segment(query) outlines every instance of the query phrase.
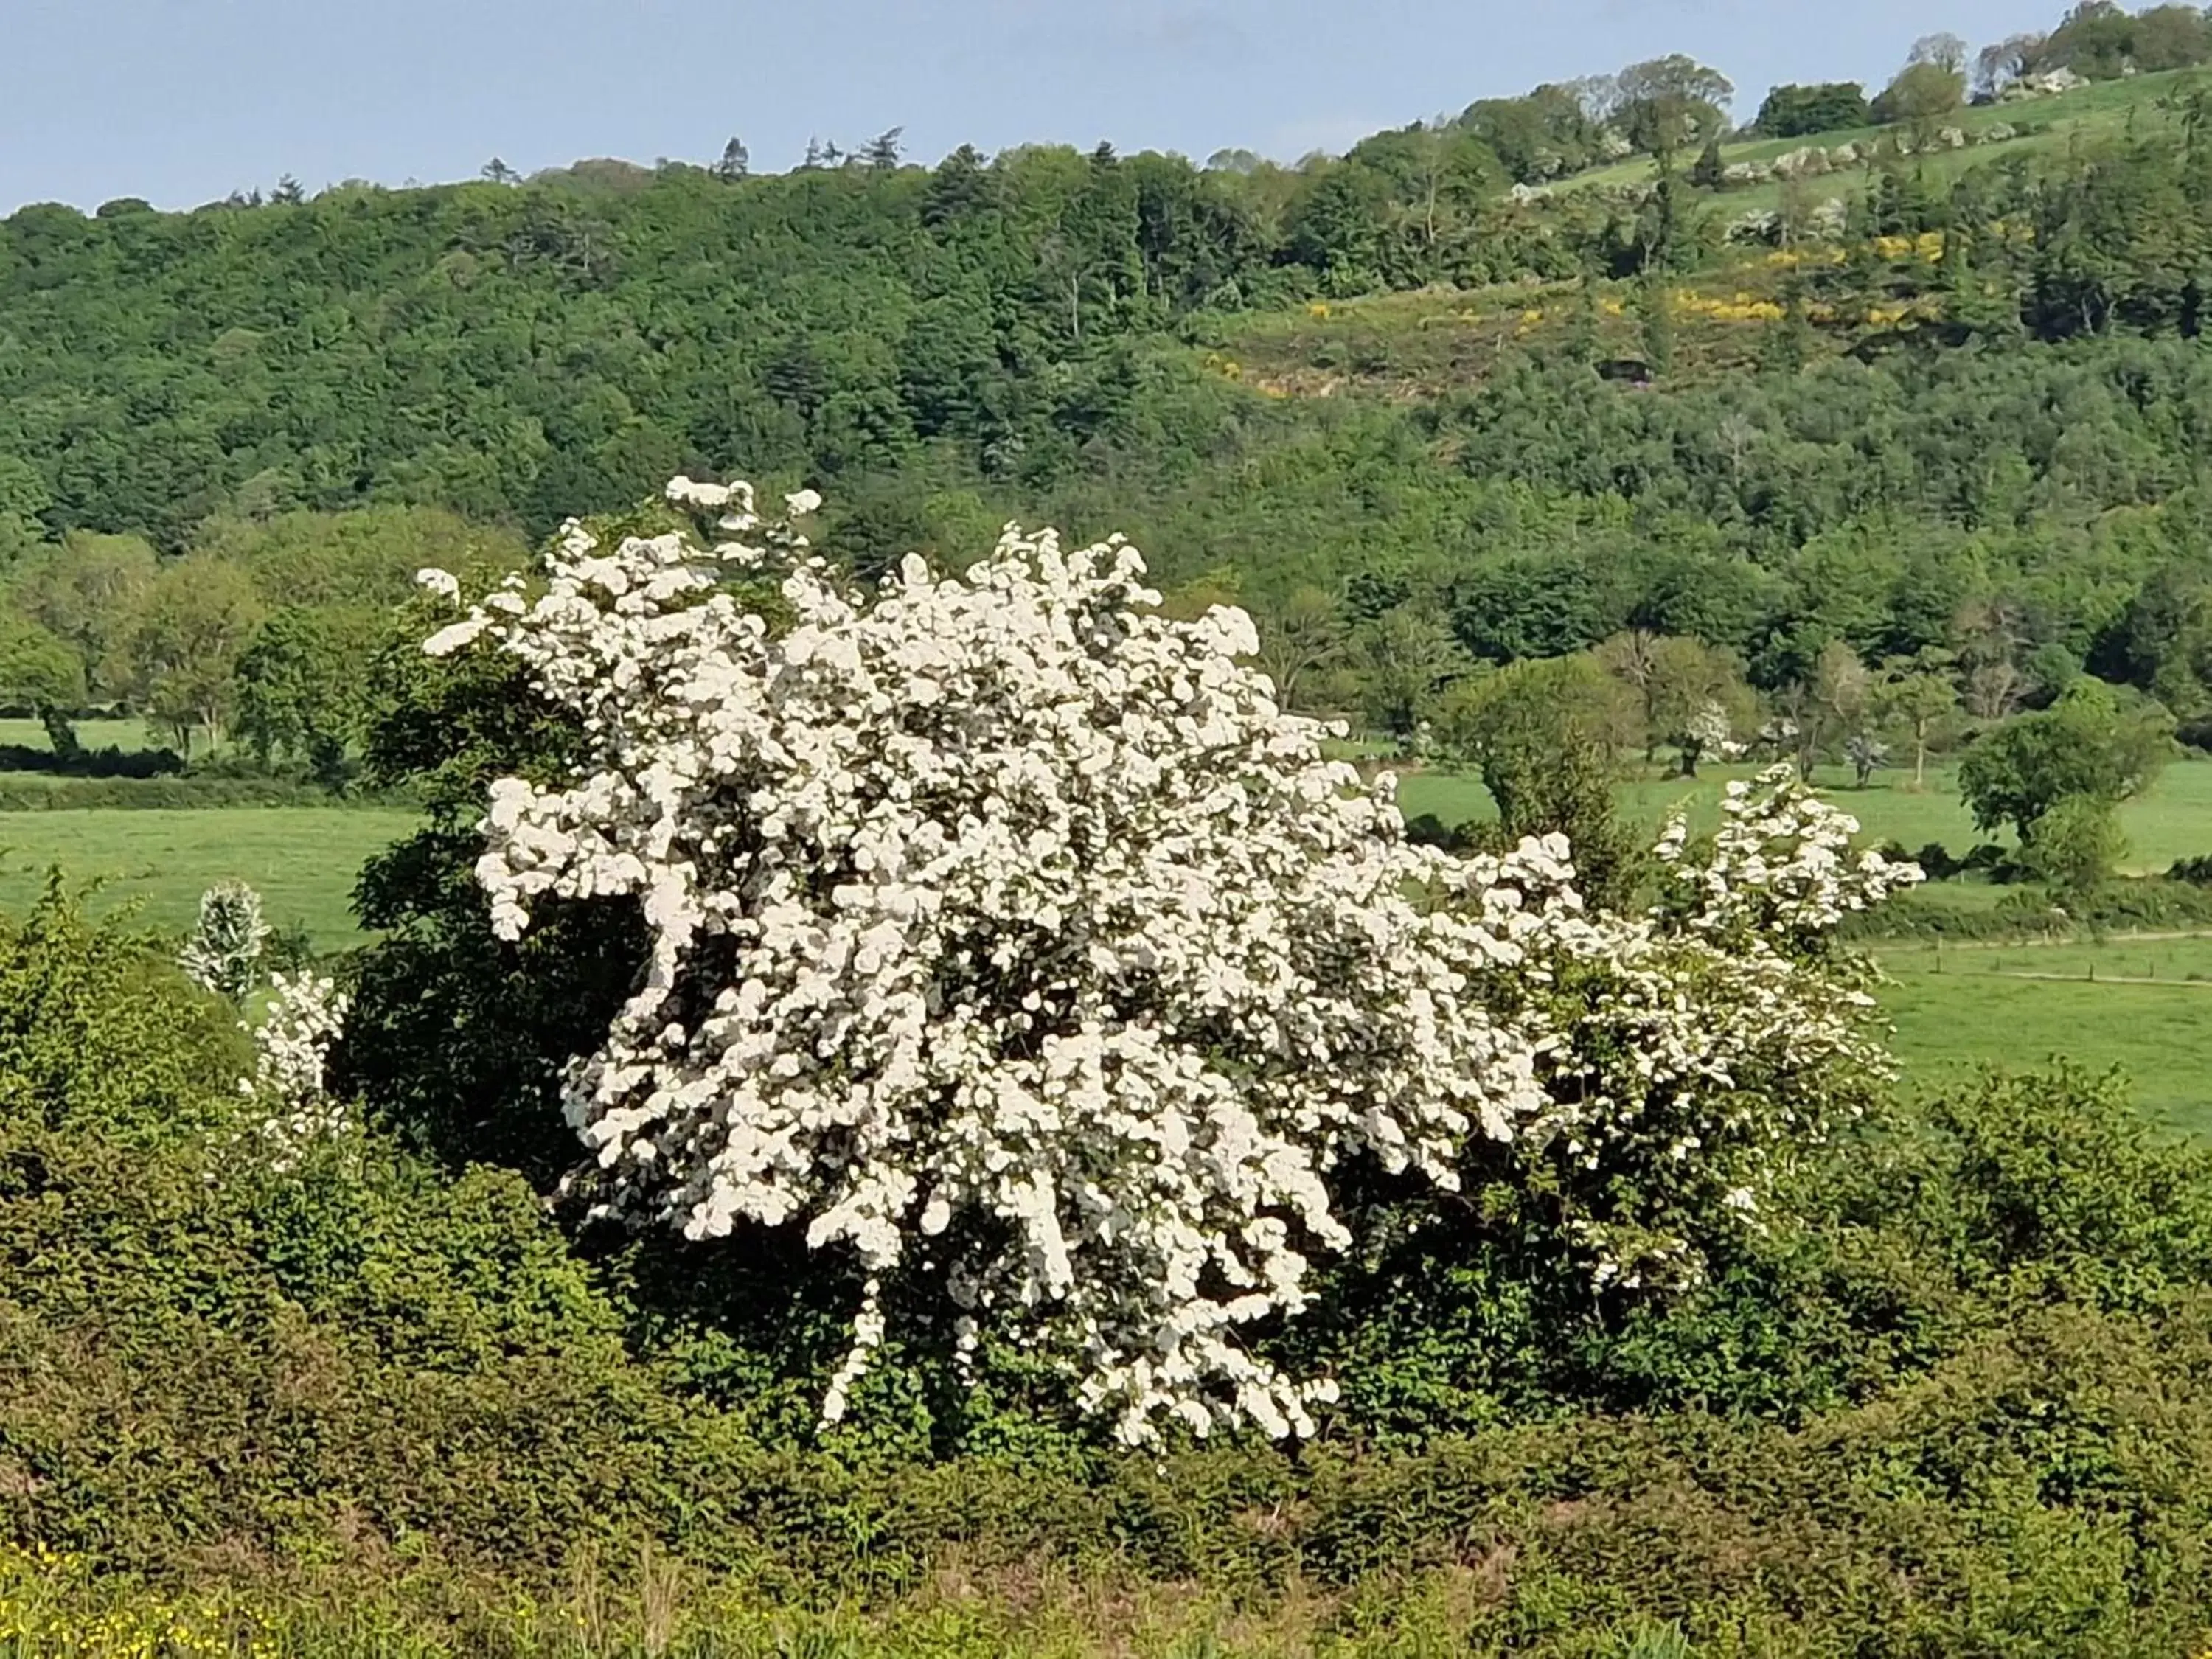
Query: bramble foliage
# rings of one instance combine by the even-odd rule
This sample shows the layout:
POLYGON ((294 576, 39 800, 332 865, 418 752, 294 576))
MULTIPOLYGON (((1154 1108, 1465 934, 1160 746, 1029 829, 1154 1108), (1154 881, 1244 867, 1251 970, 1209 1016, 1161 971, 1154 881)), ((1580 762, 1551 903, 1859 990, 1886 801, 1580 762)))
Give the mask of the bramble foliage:
POLYGON ((1427 1273, 1428 1335, 1399 1326, 1390 1358, 1430 1431, 1383 1448, 1359 1437, 1287 1455, 1252 1443, 1130 1459, 1056 1445, 1028 1454, 882 1462, 768 1444, 621 1343, 625 1311, 570 1255, 523 1183, 494 1170, 442 1176, 368 1136, 358 1157, 312 1157, 282 1177, 205 1179, 237 1111, 233 1048, 191 1046, 191 998, 159 963, 134 983, 126 941, 87 930, 58 900, 0 941, 0 1540, 73 1556, 0 1554, 0 1613, 92 1623, 223 1562, 234 1624, 312 1640, 343 1604, 351 1632, 528 1648, 525 1601, 547 1623, 641 1621, 641 1546, 664 1564, 659 1629, 673 1651, 788 1651, 794 1630, 896 1651, 1007 1652, 1029 1640, 1017 1611, 1060 1595, 1035 1564, 1050 1559, 1073 1576, 1064 1649, 1100 1636, 1100 1585, 1141 1609, 1192 1584, 1226 1598, 1181 1616, 1249 1621, 1292 1602, 1315 1608, 1341 1644, 1422 1632, 1455 1650, 1587 1655, 1593 1634, 1668 1622, 1722 1651, 1747 1628, 1801 1648, 1991 1652, 2035 1645, 2057 1621, 2094 1652, 2176 1652, 2212 1612, 2200 1551, 2211 1426, 2197 1379, 2212 1363, 2212 1175, 2202 1154, 2152 1142, 2115 1089, 2075 1075, 1989 1084, 1815 1150, 1790 1188, 1794 1226, 1753 1234, 1706 1288, 1559 1356, 1548 1395, 1437 1432, 1453 1401, 1419 1388, 1425 1350, 1450 1352, 1454 1271, 1427 1273), (40 1070, 64 1098, 106 1101, 100 1112, 50 1121, 21 1083, 40 1070), (1594 1382, 1636 1412, 1604 1415, 1565 1403, 1594 1382), (80 987, 64 1024, 47 989, 80 987))
POLYGON ((107 1137, 122 1145, 174 1138, 223 1115, 228 1107, 210 1108, 199 1079, 240 1063, 240 1046, 230 1016, 194 991, 170 964, 152 963, 135 944, 112 929, 89 926, 57 873, 41 900, 23 917, 0 920, 0 1114, 57 1133, 107 1137))

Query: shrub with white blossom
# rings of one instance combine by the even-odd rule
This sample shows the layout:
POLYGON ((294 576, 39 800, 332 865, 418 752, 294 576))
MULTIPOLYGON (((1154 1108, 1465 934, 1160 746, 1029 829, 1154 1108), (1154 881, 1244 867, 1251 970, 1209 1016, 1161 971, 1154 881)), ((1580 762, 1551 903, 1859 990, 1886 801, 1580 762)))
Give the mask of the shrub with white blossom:
POLYGON ((1516 1150, 1523 1172, 1557 1189, 1562 1231, 1582 1243, 1595 1281, 1632 1288, 1684 1287, 1704 1276, 1705 1248, 1737 1226, 1765 1226, 1775 1185, 1840 1117, 1858 1113, 1889 1067, 1871 1032, 1870 968, 1834 953, 1832 935, 1842 919, 1922 878, 1917 867, 1850 848, 1857 822, 1811 796, 1787 764, 1725 786, 1722 824, 1709 843, 1694 846, 1678 817, 1657 842, 1658 899, 1646 915, 1596 917, 1586 929, 1563 937, 1540 969, 1567 994, 1543 1067, 1553 1105, 1529 1125, 1516 1150))
POLYGON ((1158 615, 1137 552, 1117 540, 1076 552, 1010 528, 994 552, 956 578, 909 558, 874 594, 854 592, 748 488, 677 480, 668 494, 702 528, 603 545, 577 524, 564 530, 537 597, 514 580, 428 642, 434 654, 488 644, 513 654, 582 732, 586 756, 559 788, 509 777, 493 786, 478 873, 500 935, 519 938, 544 896, 626 898, 641 907, 653 945, 635 995, 565 1079, 565 1109, 592 1156, 579 1180, 601 1212, 716 1238, 747 1227, 802 1226, 811 1248, 848 1251, 866 1276, 849 1351, 823 1407, 834 1421, 886 1335, 885 1292, 895 1275, 938 1283, 964 1349, 988 1327, 1060 1358, 1128 1442, 1155 1439, 1163 1419, 1305 1433, 1328 1380, 1284 1376, 1257 1352, 1266 1329, 1307 1307, 1310 1256, 1353 1242, 1331 1195, 1332 1172, 1361 1159, 1449 1191, 1501 1165, 1559 1186, 1566 1232, 1599 1283, 1693 1277, 1702 1236, 1755 1216, 1777 1155, 1818 1133, 1826 1066, 1870 1065, 1857 994, 1828 977, 1804 937, 1878 896, 1901 872, 1843 856, 1844 823, 1778 781, 1741 799, 1710 860, 1669 839, 1670 903, 1634 919, 1586 914, 1559 838, 1467 860, 1407 844, 1390 788, 1323 756, 1324 727, 1279 711, 1241 611, 1175 623, 1158 615), (731 587, 776 574, 788 622, 773 627, 731 587), (1621 1171, 1663 1164, 1664 1194, 1623 1211, 1621 1171))
POLYGON ((1709 700, 1704 702, 1686 725, 1685 734, 1688 740, 1696 744, 1700 752, 1719 754, 1725 752, 1732 743, 1732 726, 1727 708, 1717 702, 1709 700))
POLYGON ((200 900, 197 924, 179 959, 179 967, 194 982, 235 1004, 243 1002, 258 984, 263 957, 271 932, 265 921, 261 898, 253 888, 238 881, 224 881, 206 890, 200 900))
POLYGON ((255 1047, 255 1074, 240 1081, 240 1091, 266 1113, 256 1127, 270 1168, 281 1172, 294 1166, 309 1146, 343 1133, 350 1120, 345 1103, 330 1094, 325 1083, 329 1050, 342 1033, 349 1002, 331 978, 304 971, 295 975, 274 975, 271 1000, 259 1024, 247 1027, 255 1047))

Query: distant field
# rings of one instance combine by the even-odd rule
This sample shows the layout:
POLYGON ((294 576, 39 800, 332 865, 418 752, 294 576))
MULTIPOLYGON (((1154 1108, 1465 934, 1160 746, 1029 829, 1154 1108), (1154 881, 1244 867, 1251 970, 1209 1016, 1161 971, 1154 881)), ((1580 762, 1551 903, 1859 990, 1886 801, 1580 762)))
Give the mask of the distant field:
MULTIPOLYGON (((1894 981, 1882 999, 1898 1029, 1895 1048, 1910 1082, 1933 1086, 1985 1062, 2038 1066, 2061 1054, 2092 1068, 2125 1067, 2146 1111, 2160 1122, 2212 1137, 2212 938, 2054 945, 1883 947, 1879 957, 1894 981)), ((340 950, 358 939, 348 903, 362 862, 409 831, 415 820, 405 811, 335 807, 0 813, 0 906, 18 910, 38 893, 48 866, 58 863, 73 880, 102 882, 91 903, 97 912, 131 903, 144 923, 170 930, 189 926, 204 889, 225 877, 246 880, 262 890, 274 923, 306 926, 319 950, 340 950)), ((1831 769, 1820 781, 1821 793, 1859 818, 1869 840, 1897 839, 1913 849, 1935 840, 1961 854, 1978 840, 1948 770, 1931 773, 1927 791, 1915 793, 1893 776, 1861 792, 1831 769)), ((2149 797, 2124 809, 2132 868, 2160 871, 2177 858, 2212 851, 2212 761, 2172 765, 2149 797)), ((1686 780, 1651 778, 1621 785, 1623 809, 1652 826, 1679 805, 1698 829, 1712 826, 1723 781, 1740 769, 1686 780)), ((1400 803, 1409 817, 1431 811, 1449 824, 1491 817, 1495 809, 1478 778, 1420 773, 1401 780, 1400 803)), ((1997 888, 1947 883, 1940 891, 1944 903, 1994 902, 1997 888)), ((92 729, 87 742, 129 740, 92 729)), ((0 723, 0 742, 23 740, 0 723)))
POLYGON ((2063 1058, 2099 1073, 2118 1066, 2129 1076, 2140 1107, 2156 1121, 2197 1136, 2212 1137, 2212 938, 2116 939, 2102 944, 1886 948, 1877 955, 1893 983, 1882 993, 1883 1007, 1897 1026, 1893 1048, 1909 1082, 1934 1088, 1992 1062, 2023 1070, 2063 1058))
POLYGON ((409 831, 416 821, 410 813, 362 808, 317 807, 167 811, 73 811, 0 814, 0 907, 18 911, 38 895, 49 867, 58 864, 72 881, 101 880, 90 906, 97 914, 135 902, 138 917, 149 926, 179 930, 191 924, 202 891, 223 878, 241 879, 260 890, 273 925, 305 924, 319 950, 339 950, 358 937, 349 908, 351 890, 362 861, 409 831))
MULTIPOLYGON (((1840 769, 1828 767, 1816 775, 1815 787, 1824 798, 1858 819, 1868 840, 1896 840, 1912 850, 1937 841, 1959 855, 1984 839, 2008 842, 2008 835, 1984 837, 1975 830, 1949 768, 1930 768, 1924 792, 1914 792, 1905 776, 1881 773, 1864 791, 1852 787, 1840 769)), ((2148 796, 2124 805, 2119 817, 2130 847, 2123 866, 2131 873, 2161 872, 2179 859, 2212 851, 2212 761, 2190 761, 2170 766, 2148 796)), ((1718 822, 1717 804, 1727 779, 1749 775, 1748 769, 1706 769, 1698 780, 1656 779, 1625 782, 1620 788, 1621 808, 1631 816, 1656 825, 1677 807, 1686 810, 1693 830, 1709 830, 1718 822)), ((1432 813, 1448 825, 1494 817, 1495 806, 1478 778, 1455 774, 1419 773, 1401 778, 1399 803, 1408 817, 1432 813)))
MULTIPOLYGON (((85 720, 76 724, 79 742, 87 748, 116 747, 128 751, 162 746, 150 735, 143 720, 85 720)), ((52 748, 43 725, 31 719, 0 719, 0 746, 15 746, 47 750, 52 748)))
MULTIPOLYGON (((262 892, 270 922, 282 927, 304 924, 319 950, 339 950, 359 937, 349 908, 352 889, 363 860, 408 832, 416 820, 404 811, 333 806, 163 810, 62 811, 0 814, 0 908, 19 911, 41 891, 49 869, 58 866, 74 884, 98 884, 88 904, 96 915, 127 908, 145 925, 174 931, 190 926, 204 889, 224 878, 243 879, 262 892)), ((160 746, 161 739, 138 720, 79 721, 78 738, 86 747, 135 750, 160 746)), ((44 727, 33 720, 0 720, 0 744, 49 749, 44 727)), ((50 772, 0 773, 16 791, 68 781, 50 772)))
MULTIPOLYGON (((2017 140, 1952 151, 1938 151, 1921 159, 1931 180, 1945 181, 1978 161, 2065 147, 2070 143, 2123 133, 2132 118, 2140 132, 2150 118, 2170 118, 2159 105, 2198 76, 2201 71, 2185 70, 2096 83, 2063 95, 1960 111, 1943 123, 1970 133, 1999 124, 2039 129, 2017 140)), ((1722 146, 1723 163, 1769 161, 1800 148, 1815 145, 1827 149, 1876 140, 1896 129, 1871 126, 1785 139, 1754 139, 1722 146)), ((1553 187, 1559 191, 1638 184, 1655 177, 1655 167, 1648 159, 1638 158, 1575 175, 1553 187)), ((1749 208, 1771 208, 1779 202, 1778 185, 1728 192, 1722 200, 1749 208)), ((1865 175, 1856 172, 1811 179, 1808 185, 1836 193, 1852 193, 1865 175)))

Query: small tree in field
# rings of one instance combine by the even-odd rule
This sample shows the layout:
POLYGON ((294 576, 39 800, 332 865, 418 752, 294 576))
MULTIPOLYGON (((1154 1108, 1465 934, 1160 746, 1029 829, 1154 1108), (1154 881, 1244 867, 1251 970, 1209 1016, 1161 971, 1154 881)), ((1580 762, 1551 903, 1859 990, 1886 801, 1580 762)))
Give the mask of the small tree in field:
POLYGON ((2009 823, 2026 844, 2034 842, 2040 821, 2063 801, 2077 797, 2115 805, 2145 789, 2162 769, 2173 744, 2172 717, 2154 705, 2124 706, 2109 686, 2085 678, 2047 709, 2017 717, 1982 738, 1966 755, 1960 767, 1960 791, 1984 833, 2009 823))
POLYGON ((43 725, 57 757, 66 760, 79 750, 74 721, 86 691, 81 661, 67 645, 36 622, 11 611, 0 612, 0 698, 28 707, 43 725))
POLYGON ((1451 750, 1477 768, 1498 811, 1497 830, 1509 848, 1527 836, 1559 833, 1575 848, 1580 890, 1585 897, 1625 902, 1632 896, 1647 848, 1615 817, 1613 793, 1621 733, 1636 729, 1635 697, 1588 656, 1518 663, 1462 682, 1451 694, 1443 712, 1443 728, 1451 750))
POLYGON ((1875 708, 1910 738, 1913 757, 1913 787, 1917 790, 1924 787, 1927 755, 1958 707, 1958 695, 1945 663, 1934 659, 1899 659, 1889 664, 1874 693, 1875 708))
POLYGON ((1845 744, 1845 757, 1853 768, 1856 787, 1863 789, 1868 786, 1875 771, 1887 763, 1888 756, 1887 746, 1870 733, 1861 732, 1853 734, 1845 744))
POLYGON ((1699 761, 1708 755, 1725 756, 1741 748, 1733 740, 1733 724, 1728 708, 1717 700, 1705 702, 1682 726, 1679 739, 1680 775, 1695 779, 1699 761))
POLYGON ((1441 1194, 1499 1179, 1545 1193, 1559 1248, 1602 1287, 1694 1281, 1714 1237, 1758 1221, 1771 1184, 1878 1061, 1860 1032, 1866 997, 1829 966, 1823 941, 1838 920, 1914 873, 1846 850, 1853 825, 1776 777, 1731 789, 1722 831, 1702 850, 1676 824, 1656 851, 1657 907, 1613 916, 1585 907, 1563 836, 1467 860, 1407 843, 1388 779, 1371 786, 1322 750, 1333 729, 1283 714, 1241 611, 1164 617, 1135 550, 1117 540, 1078 551, 1016 531, 957 579, 910 556, 874 592, 854 590, 745 487, 676 481, 668 494, 696 526, 606 545, 572 523, 534 599, 514 580, 427 642, 434 655, 495 647, 525 664, 538 696, 574 720, 580 750, 556 787, 507 776, 492 785, 478 873, 498 935, 518 939, 548 901, 608 898, 638 908, 649 958, 625 1008, 566 1072, 562 1101, 589 1155, 574 1183, 603 1213, 709 1239, 789 1227, 860 1271, 849 1350, 823 1402, 835 1421, 885 1338, 891 1309, 929 1290, 969 1350, 988 1334, 1037 1349, 1133 1443, 1156 1440, 1163 1421, 1304 1433, 1329 1382, 1285 1375, 1262 1357, 1264 1333, 1309 1304, 1311 1257, 1354 1244, 1334 1184, 1355 1165, 1441 1194))

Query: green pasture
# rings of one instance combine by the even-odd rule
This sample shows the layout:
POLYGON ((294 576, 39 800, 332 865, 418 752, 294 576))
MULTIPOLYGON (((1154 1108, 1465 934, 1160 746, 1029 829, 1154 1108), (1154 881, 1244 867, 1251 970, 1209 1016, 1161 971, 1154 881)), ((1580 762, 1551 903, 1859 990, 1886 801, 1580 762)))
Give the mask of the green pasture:
MULTIPOLYGON (((1937 842, 1959 856, 1983 840, 2009 842, 2008 833, 1986 837, 1975 830, 1971 814, 1958 796, 1954 773, 1948 767, 1930 767, 1924 788, 1915 789, 1907 774, 1885 770, 1861 790, 1841 769, 1829 767, 1814 775, 1819 793, 1859 820, 1864 837, 1874 842, 1895 840, 1911 851, 1937 842)), ((2212 760, 2197 760, 2168 766, 2148 794, 2123 805, 2119 817, 2130 847, 2122 867, 2129 873, 2161 873, 2178 860, 2212 852, 2212 760)), ((1648 775, 1626 780, 1620 787, 1621 808, 1632 817, 1656 827, 1674 811, 1685 811, 1694 831, 1709 830, 1719 822, 1718 805, 1727 781, 1751 776, 1751 768, 1706 768, 1696 780, 1648 775)), ((1479 778, 1467 775, 1422 772, 1401 776, 1398 801, 1408 818, 1432 813, 1447 825, 1489 819, 1496 807, 1479 778)))
POLYGON ((261 891, 270 921, 277 927, 305 926, 319 950, 341 949, 358 935, 348 904, 363 860, 410 831, 416 819, 405 811, 347 807, 243 807, 200 810, 60 811, 0 814, 0 907, 18 912, 38 896, 50 868, 58 866, 73 884, 98 883, 89 905, 98 914, 128 906, 144 926, 179 931, 190 926, 204 889, 226 878, 244 880, 261 891))
POLYGON ((1932 1089, 1991 1063, 2027 1070, 2062 1058, 2099 1073, 2117 1067, 2130 1079, 2138 1104, 2156 1121, 2197 1135, 2212 1137, 2212 937, 2144 937, 2085 943, 1887 948, 1877 954, 1891 982, 1881 993, 1883 1009, 1897 1027, 1893 1048, 1908 1082, 1932 1089))
MULTIPOLYGON (((79 743, 89 750, 112 746, 125 750, 136 750, 162 746, 141 719, 84 720, 75 724, 79 743)), ((42 723, 31 718, 0 719, 0 745, 50 750, 51 744, 42 723)))
MULTIPOLYGON (((1893 1049, 1908 1083, 1933 1088, 1993 1062, 2026 1070, 2063 1058, 2098 1072, 2118 1066, 2128 1075, 2142 1109, 2158 1122, 2212 1139, 2212 937, 2142 938, 2094 942, 1884 947, 1878 956, 1892 982, 1882 992, 1883 1010, 1897 1026, 1893 1049)), ((1984 839, 1975 830, 1948 769, 1931 769, 1925 790, 1912 790, 1909 778, 1885 773, 1862 791, 1833 768, 1815 777, 1820 793, 1859 819, 1867 841, 1896 840, 1912 850, 1938 841, 1957 856, 1984 839)), ((2121 809, 2130 872, 2162 872, 2178 860, 2212 850, 2212 760, 2172 764, 2148 794, 2121 809)), ((1712 769, 1695 781, 1644 776, 1621 784, 1621 805, 1629 814, 1655 826, 1674 810, 1685 811, 1695 830, 1713 827, 1724 781, 1743 769, 1712 769)), ((1409 817, 1431 812, 1449 824, 1493 817, 1495 807, 1478 779, 1449 774, 1414 774, 1401 780, 1400 804, 1409 817)), ((2007 890, 1984 884, 1948 882, 1930 890, 1927 902, 1971 907, 1993 905, 2007 890)))
MULTIPOLYGON (((2171 118, 2171 109, 2161 106, 2197 78, 2199 70, 2184 70, 2097 82, 2065 94, 1958 111, 1942 123, 1971 134, 1999 124, 2034 130, 2014 141, 1914 157, 1933 179, 1946 179, 1976 162, 2063 148, 2071 143, 2121 136, 2133 122, 2138 133, 2151 118, 2171 118)), ((1896 127, 1869 126, 1785 139, 1759 138, 1722 145, 1723 164, 1770 161, 1803 147, 1872 143, 1899 131, 1896 127)), ((1575 175, 1554 186, 1561 191, 1647 183, 1656 176, 1650 159, 1637 157, 1575 175)), ((1757 207, 1771 207, 1779 201, 1779 186, 1729 192, 1723 199, 1757 207)), ((1844 174, 1813 179, 1810 185, 1841 192, 1852 176, 1844 174)))
MULTIPOLYGON (((2098 1070, 2118 1065, 2132 1078, 2145 1109, 2159 1121, 2212 1136, 2212 938, 2116 939, 2103 943, 1883 947, 1884 1008, 1896 1024, 1895 1050, 1909 1081, 1929 1086, 1990 1061, 2032 1067, 2061 1055, 2098 1070)), ((36 896, 50 867, 58 865, 74 883, 97 883, 91 902, 96 912, 127 906, 143 924, 171 931, 190 926, 201 892, 226 877, 248 881, 263 893, 273 923, 305 926, 319 950, 340 949, 358 938, 348 905, 361 864, 412 828, 407 811, 334 806, 179 811, 67 811, 0 814, 0 907, 18 910, 36 896)), ((1912 849, 1935 840, 1960 854, 1979 840, 1948 770, 1932 770, 1924 791, 1891 774, 1858 790, 1832 769, 1818 781, 1824 794, 1860 819, 1866 839, 1898 841, 1912 849)), ((2162 870, 2176 859, 2212 851, 2212 761, 2171 766, 2152 792, 2122 811, 2135 870, 2162 870)), ((1671 811, 1685 810, 1697 829, 1713 825, 1724 781, 1744 769, 1711 769, 1696 781, 1648 775, 1622 782, 1624 810, 1654 827, 1671 811)), ((1449 824, 1491 817, 1495 809, 1478 778, 1442 772, 1402 777, 1399 799, 1408 817, 1431 811, 1449 824)), ((1993 903, 2002 890, 1977 884, 1945 883, 1929 896, 1947 904, 1993 903)), ((94 728, 88 742, 126 741, 94 728)), ((0 742, 25 740, 0 727, 0 742)))

